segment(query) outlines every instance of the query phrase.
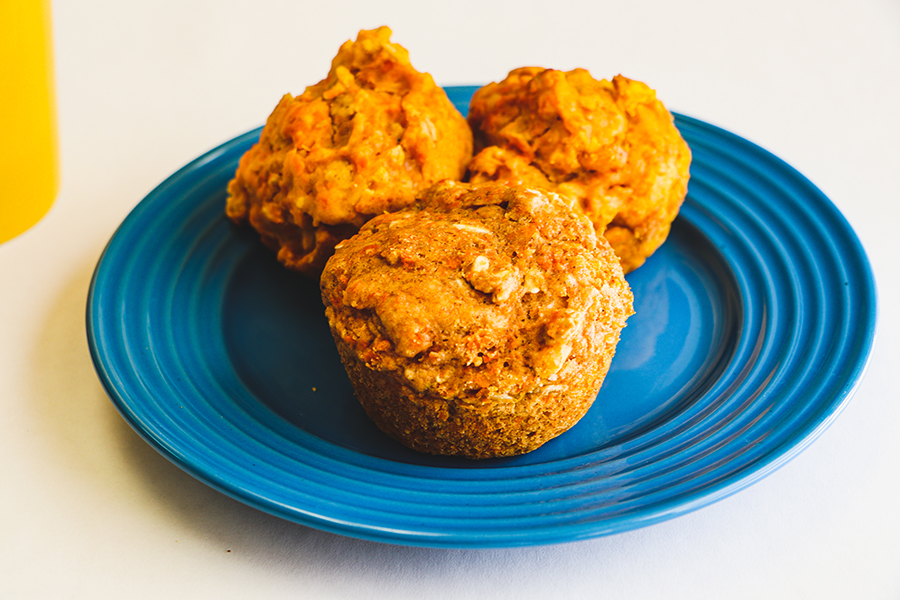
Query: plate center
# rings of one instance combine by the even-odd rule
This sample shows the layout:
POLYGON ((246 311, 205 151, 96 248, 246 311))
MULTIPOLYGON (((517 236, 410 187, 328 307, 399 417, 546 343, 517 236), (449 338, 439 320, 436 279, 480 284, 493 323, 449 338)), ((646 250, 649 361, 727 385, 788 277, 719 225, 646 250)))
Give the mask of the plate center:
POLYGON ((277 263, 272 253, 257 241, 246 239, 247 254, 235 269, 224 296, 223 327, 226 345, 235 370, 260 404, 247 410, 271 411, 307 433, 364 454, 413 464, 482 467, 543 463, 578 456, 621 443, 674 416, 701 395, 729 359, 741 313, 733 278, 722 256, 698 229, 681 217, 674 224, 668 241, 639 269, 627 277, 635 295, 636 314, 628 321, 609 374, 593 407, 581 421, 568 432, 528 455, 509 459, 473 461, 423 455, 407 449, 378 430, 358 404, 331 337, 316 282, 289 271, 277 263))

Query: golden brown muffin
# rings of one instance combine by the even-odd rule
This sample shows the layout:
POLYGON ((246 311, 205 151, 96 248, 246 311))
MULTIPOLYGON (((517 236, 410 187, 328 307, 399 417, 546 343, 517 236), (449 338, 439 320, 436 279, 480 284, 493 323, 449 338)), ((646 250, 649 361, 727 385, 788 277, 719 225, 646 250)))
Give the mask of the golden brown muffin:
POLYGON ((495 184, 477 186, 447 181, 425 191, 414 209, 372 218, 354 237, 340 243, 322 273, 321 286, 326 314, 340 354, 362 406, 382 430, 413 449, 428 453, 481 458, 515 455, 531 451, 574 425, 591 406, 606 374, 627 318, 632 314, 632 295, 614 251, 573 204, 548 191, 495 184))
POLYGON ((242 157, 235 176, 228 186, 227 215, 238 223, 249 221, 267 245, 278 251, 278 260, 291 268, 317 277, 335 244, 351 235, 373 215, 399 210, 413 203, 416 192, 441 179, 461 179, 472 152, 472 137, 468 124, 429 75, 413 69, 405 49, 390 41, 391 29, 385 27, 360 32, 356 41, 343 43, 326 78, 297 97, 285 94, 268 119, 259 141, 242 157))
POLYGON ((618 75, 611 81, 596 81, 584 68, 567 72, 533 67, 512 70, 506 80, 488 85, 474 92, 468 117, 474 133, 476 154, 469 167, 471 183, 495 181, 546 188, 576 199, 599 232, 603 233, 619 257, 626 273, 638 267, 664 242, 686 194, 691 152, 675 127, 672 116, 647 85, 618 75))

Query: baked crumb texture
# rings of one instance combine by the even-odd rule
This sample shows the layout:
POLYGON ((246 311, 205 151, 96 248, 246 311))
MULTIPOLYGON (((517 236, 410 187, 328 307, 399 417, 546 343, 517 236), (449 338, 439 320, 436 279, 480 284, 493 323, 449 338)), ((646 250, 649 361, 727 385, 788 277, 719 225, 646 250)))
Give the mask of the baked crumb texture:
POLYGON ((468 118, 475 136, 475 155, 469 167, 469 180, 475 184, 491 181, 542 187, 576 199, 583 210, 616 251, 626 273, 640 266, 665 240, 686 194, 691 152, 674 125, 673 118, 649 86, 617 75, 612 81, 597 81, 584 68, 565 72, 528 66, 510 72, 507 78, 479 89, 472 99, 468 118))
POLYGON ((317 277, 337 242, 350 236, 373 215, 400 210, 413 202, 418 191, 442 179, 461 179, 472 153, 472 134, 465 120, 430 76, 413 69, 405 48, 390 42, 391 29, 383 27, 360 32, 356 41, 343 43, 326 78, 299 96, 285 95, 270 115, 259 140, 241 159, 235 176, 228 186, 227 215, 237 223, 249 222, 261 235, 264 242, 278 252, 278 259, 288 267, 317 277))
POLYGON ((627 318, 632 314, 632 294, 613 250, 572 202, 544 190, 493 184, 475 186, 446 180, 423 192, 413 209, 374 217, 353 237, 340 243, 322 274, 321 287, 327 315, 339 352, 363 407, 382 430, 413 449, 427 453, 482 458, 515 455, 531 451, 570 428, 586 413, 599 391, 627 318))

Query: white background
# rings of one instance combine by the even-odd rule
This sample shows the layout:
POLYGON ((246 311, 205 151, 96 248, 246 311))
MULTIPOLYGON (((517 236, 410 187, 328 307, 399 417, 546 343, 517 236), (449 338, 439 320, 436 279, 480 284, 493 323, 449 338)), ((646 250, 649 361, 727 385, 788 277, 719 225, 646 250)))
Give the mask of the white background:
POLYGON ((539 3, 462 0, 453 3, 336 1, 72 0, 53 4, 62 183, 55 207, 37 227, 0 247, 0 598, 338 598, 847 599, 900 599, 900 275, 900 191, 900 4, 896 0, 723 2, 698 0, 623 2, 549 0, 539 3), (652 85, 669 108, 731 130, 774 152, 812 179, 847 216, 871 256, 880 296, 879 333, 867 375, 846 410, 818 441, 777 473, 727 499, 677 519, 633 532, 578 543, 503 550, 427 550, 357 541, 282 521, 224 496, 179 470, 141 440, 117 414, 95 375, 86 344, 84 310, 90 276, 103 247, 123 218, 152 188, 192 158, 262 123, 282 94, 300 92, 323 77, 338 46, 364 28, 388 24, 419 70, 431 72, 439 84, 478 84, 501 79, 515 66, 586 67, 599 79, 620 73, 652 85))

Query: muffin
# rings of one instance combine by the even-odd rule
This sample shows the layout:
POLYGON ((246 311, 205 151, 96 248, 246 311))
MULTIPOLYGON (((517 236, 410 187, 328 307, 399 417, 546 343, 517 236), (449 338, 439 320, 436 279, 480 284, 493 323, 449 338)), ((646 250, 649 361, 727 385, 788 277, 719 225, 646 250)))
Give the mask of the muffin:
POLYGON ((648 85, 619 76, 598 82, 584 68, 566 72, 529 66, 511 71, 505 80, 488 85, 474 92, 468 118, 475 137, 475 156, 469 166, 469 180, 476 184, 495 180, 517 185, 539 186, 573 198, 614 248, 626 273, 640 266, 664 241, 686 195, 691 153, 675 126, 671 115, 648 85))
POLYGON ((442 179, 461 179, 472 154, 472 137, 468 124, 429 75, 413 69, 405 48, 390 42, 391 29, 383 27, 359 33, 356 41, 342 45, 326 78, 297 97, 286 94, 270 115, 258 141, 241 159, 235 175, 229 184, 226 214, 237 223, 249 222, 260 234, 264 242, 278 252, 278 259, 289 268, 317 277, 337 242, 350 236, 372 216, 405 208, 414 202, 417 192, 442 179))
POLYGON ((355 236, 340 243, 322 273, 321 288, 326 314, 342 360, 365 411, 384 432, 415 450, 427 453, 482 458, 517 455, 533 450, 573 426, 591 406, 606 374, 627 318, 632 314, 632 295, 614 251, 572 202, 544 190, 498 184, 475 186, 446 180, 425 191, 412 209, 373 217, 355 236))

